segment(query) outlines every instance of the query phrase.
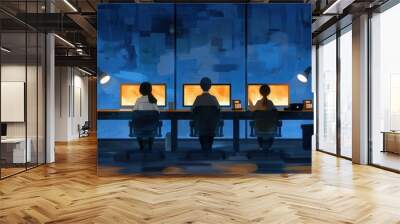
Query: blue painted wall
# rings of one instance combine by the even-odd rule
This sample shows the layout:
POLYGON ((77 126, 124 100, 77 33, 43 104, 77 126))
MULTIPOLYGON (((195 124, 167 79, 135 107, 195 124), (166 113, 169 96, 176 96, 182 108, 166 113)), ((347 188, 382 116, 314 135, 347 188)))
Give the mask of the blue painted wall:
MULTIPOLYGON (((107 73, 111 75, 111 81, 105 85, 98 85, 98 109, 120 109, 119 86, 123 83, 139 83, 145 81, 168 84, 167 102, 174 102, 177 108, 182 108, 182 84, 197 82, 204 76, 209 76, 215 82, 232 84, 232 99, 239 99, 245 104, 246 83, 288 83, 290 87, 290 100, 294 103, 300 103, 306 99, 312 99, 311 83, 303 84, 296 80, 296 75, 311 65, 311 7, 305 4, 137 4, 105 4, 98 7, 98 74, 107 73)), ((98 121, 98 138, 128 138, 128 121, 98 121)), ((307 121, 285 121, 283 127, 283 138, 301 138, 300 125, 307 121)), ((183 121, 179 123, 179 137, 188 137, 188 123, 183 121)), ((224 130, 226 138, 232 137, 232 123, 226 120, 224 130)), ((164 121, 163 135, 170 130, 169 123, 164 121)), ((242 128, 241 136, 245 137, 246 129, 242 128)), ((242 122, 242 127, 246 126, 246 122, 242 122)))

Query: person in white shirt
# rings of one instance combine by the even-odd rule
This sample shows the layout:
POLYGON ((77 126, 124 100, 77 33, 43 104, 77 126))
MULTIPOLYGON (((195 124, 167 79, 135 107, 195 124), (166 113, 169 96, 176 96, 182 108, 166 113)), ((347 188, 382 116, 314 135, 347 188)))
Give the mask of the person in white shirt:
MULTIPOLYGON (((270 86, 265 84, 260 87, 259 91, 262 97, 262 98, 257 101, 255 105, 253 103, 250 99, 249 102, 249 107, 250 111, 254 112, 257 111, 276 111, 276 108, 274 104, 268 97, 270 95, 271 91, 270 86)), ((262 137, 259 137, 257 138, 260 149, 264 149, 263 148, 264 141, 262 137)), ((273 137, 269 142, 271 142, 268 144, 272 145, 273 141, 273 137)))
MULTIPOLYGON (((140 84, 139 92, 143 95, 137 99, 134 106, 133 111, 159 111, 158 107, 157 106, 157 99, 153 96, 152 91, 152 85, 148 82, 144 82, 140 84)), ((145 147, 146 142, 143 138, 139 137, 137 138, 140 148, 140 150, 143 151, 145 147)), ((149 150, 151 151, 154 140, 153 138, 148 138, 147 142, 149 146, 149 150)))
POLYGON ((134 106, 133 110, 135 111, 139 110, 150 110, 150 111, 154 110, 159 111, 158 107, 157 106, 157 99, 153 96, 152 91, 152 85, 148 82, 144 82, 140 84, 139 92, 143 95, 137 99, 134 106))
POLYGON ((249 107, 250 111, 271 111, 276 110, 276 108, 272 101, 269 99, 268 98, 269 95, 271 91, 270 86, 265 84, 260 87, 259 91, 262 97, 262 98, 257 101, 255 105, 254 105, 252 100, 249 100, 249 107))

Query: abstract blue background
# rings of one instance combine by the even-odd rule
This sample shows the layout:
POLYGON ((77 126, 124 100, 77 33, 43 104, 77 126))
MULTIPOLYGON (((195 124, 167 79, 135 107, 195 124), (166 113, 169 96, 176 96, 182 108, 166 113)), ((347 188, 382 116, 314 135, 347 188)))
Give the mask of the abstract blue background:
MULTIPOLYGON (((120 109, 119 86, 123 83, 139 83, 145 81, 156 83, 165 83, 167 87, 167 102, 173 102, 177 109, 182 108, 182 84, 198 82, 203 76, 207 76, 217 83, 230 83, 232 87, 232 99, 240 99, 246 106, 246 83, 288 83, 290 87, 290 103, 300 103, 304 100, 313 99, 310 81, 306 84, 298 82, 296 75, 311 65, 311 10, 308 4, 101 4, 98 9, 98 74, 108 73, 111 77, 111 81, 105 85, 98 85, 98 109, 120 109)), ((98 121, 98 137, 103 139, 114 138, 128 138, 128 121, 98 121)), ((311 121, 284 121, 282 138, 301 138, 300 125, 311 121)), ((179 123, 179 137, 188 137, 188 123, 183 121, 179 123)), ((225 138, 232 137, 232 123, 226 120, 224 128, 225 138)), ((248 136, 248 127, 242 122, 241 137, 248 136)), ((171 125, 164 120, 163 135, 169 131, 171 125)))

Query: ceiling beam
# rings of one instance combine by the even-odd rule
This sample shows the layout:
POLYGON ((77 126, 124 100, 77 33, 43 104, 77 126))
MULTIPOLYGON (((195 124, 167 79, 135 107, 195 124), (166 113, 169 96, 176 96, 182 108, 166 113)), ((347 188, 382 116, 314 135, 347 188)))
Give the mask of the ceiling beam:
POLYGON ((96 46, 97 30, 89 23, 87 19, 80 14, 75 14, 68 14, 67 16, 72 20, 79 26, 81 27, 84 32, 90 37, 85 40, 92 46, 96 46))
POLYGON ((96 57, 88 56, 55 56, 55 65, 58 66, 72 66, 83 67, 87 67, 94 71, 96 71, 97 62, 96 61, 96 57))

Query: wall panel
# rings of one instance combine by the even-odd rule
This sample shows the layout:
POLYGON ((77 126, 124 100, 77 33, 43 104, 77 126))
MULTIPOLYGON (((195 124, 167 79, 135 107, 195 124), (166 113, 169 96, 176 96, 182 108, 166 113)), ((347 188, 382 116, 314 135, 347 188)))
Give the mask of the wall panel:
MULTIPOLYGON (((311 65, 311 7, 306 4, 211 4, 103 4, 98 7, 98 54, 97 110, 128 110, 133 108, 120 107, 120 85, 148 81, 155 84, 162 83, 167 85, 167 109, 190 109, 183 106, 183 85, 189 83, 198 83, 202 77, 210 77, 214 83, 231 84, 231 98, 240 100, 247 109, 247 84, 252 83, 272 84, 283 83, 289 85, 291 103, 303 103, 303 100, 312 100, 311 79, 306 83, 299 82, 297 75, 306 71, 311 65), (105 84, 99 81, 106 76, 111 77, 105 84)), ((223 151, 228 154, 223 162, 211 159, 201 169, 201 164, 204 160, 192 162, 185 152, 199 150, 200 146, 196 138, 190 137, 189 121, 179 121, 178 128, 179 146, 176 153, 168 151, 171 128, 170 121, 163 121, 162 135, 156 139, 154 151, 149 154, 138 152, 136 138, 129 137, 128 118, 121 119, 99 120, 97 124, 99 144, 98 148, 99 174, 105 174, 109 172, 132 173, 150 172, 155 173, 172 171, 194 173, 214 172, 223 173, 235 170, 233 166, 247 164, 251 172, 280 172, 295 161, 305 164, 306 170, 299 171, 299 167, 292 168, 299 172, 310 172, 311 152, 302 150, 302 125, 312 126, 312 121, 283 121, 282 136, 276 139, 271 158, 267 152, 259 152, 255 136, 250 136, 250 126, 244 121, 240 121, 240 147, 245 151, 232 152, 233 121, 224 120, 223 136, 216 140, 216 151, 223 151), (282 157, 284 155, 297 157, 290 162, 282 157), (255 150, 262 157, 252 157, 251 152, 255 150), (159 160, 155 158, 161 153, 166 156, 159 160)))

